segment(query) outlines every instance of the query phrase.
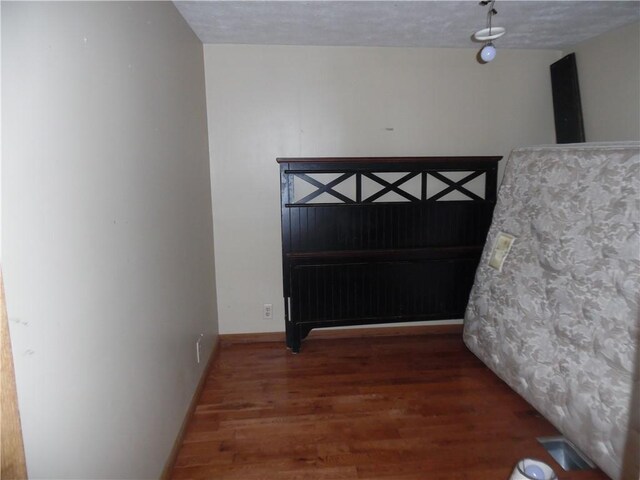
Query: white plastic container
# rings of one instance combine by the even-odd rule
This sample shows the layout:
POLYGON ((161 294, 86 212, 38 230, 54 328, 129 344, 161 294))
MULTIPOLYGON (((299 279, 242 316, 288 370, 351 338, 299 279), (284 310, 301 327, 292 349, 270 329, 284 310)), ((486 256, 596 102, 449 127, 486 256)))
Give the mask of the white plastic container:
POLYGON ((521 460, 517 463, 509 480, 557 480, 557 476, 551 467, 545 463, 535 459, 526 458, 521 460))

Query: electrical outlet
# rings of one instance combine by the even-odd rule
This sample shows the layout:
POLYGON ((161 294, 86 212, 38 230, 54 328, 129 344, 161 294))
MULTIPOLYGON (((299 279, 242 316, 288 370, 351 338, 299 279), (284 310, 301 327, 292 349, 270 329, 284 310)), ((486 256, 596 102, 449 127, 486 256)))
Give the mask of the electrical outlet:
POLYGON ((273 317, 273 308, 272 304, 264 304, 263 307, 263 319, 272 319, 273 317))
POLYGON ((205 335, 201 333, 198 338, 196 342, 196 360, 198 364, 200 363, 201 359, 201 342, 204 336, 205 335))

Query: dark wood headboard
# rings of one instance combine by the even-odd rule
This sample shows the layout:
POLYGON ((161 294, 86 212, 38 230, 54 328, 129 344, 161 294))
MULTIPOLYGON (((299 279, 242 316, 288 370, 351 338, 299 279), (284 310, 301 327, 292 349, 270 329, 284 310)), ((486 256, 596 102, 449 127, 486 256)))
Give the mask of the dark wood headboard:
POLYGON ((464 313, 477 266, 490 224, 496 197, 497 164, 501 157, 374 157, 370 158, 280 158, 283 268, 287 347, 298 353, 301 342, 312 328, 461 318, 464 313))

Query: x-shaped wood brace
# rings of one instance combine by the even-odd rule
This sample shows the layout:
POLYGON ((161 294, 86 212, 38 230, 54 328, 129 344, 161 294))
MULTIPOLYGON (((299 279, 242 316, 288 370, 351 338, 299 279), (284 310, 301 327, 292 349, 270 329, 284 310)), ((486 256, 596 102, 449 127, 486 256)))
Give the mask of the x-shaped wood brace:
POLYGON ((482 171, 475 171, 458 181, 454 181, 444 176, 437 172, 428 172, 428 174, 450 186, 428 198, 433 201, 437 200, 456 190, 474 200, 479 201, 483 201, 483 198, 475 194, 462 186, 486 172, 482 171))
MULTIPOLYGON (((354 173, 346 173, 325 184, 324 184, 304 173, 293 173, 298 177, 317 188, 318 189, 294 203, 299 204, 304 204, 325 193, 329 194, 345 203, 356 203, 355 201, 333 189, 337 185, 354 175, 354 173)), ((421 172, 412 172, 405 175, 399 179, 393 182, 389 182, 370 172, 363 172, 361 175, 385 187, 367 198, 362 200, 363 204, 373 202, 386 194, 390 192, 394 192, 412 202, 419 202, 420 199, 400 189, 400 186, 416 176, 421 174, 421 172)), ((473 200, 480 201, 484 199, 462 186, 486 172, 482 171, 475 171, 459 180, 454 181, 443 175, 438 172, 431 171, 427 173, 449 186, 431 197, 428 200, 435 201, 454 191, 458 191, 473 200)))
POLYGON ((345 203, 355 203, 353 200, 340 193, 333 190, 333 187, 354 175, 353 173, 346 173, 340 176, 326 184, 324 184, 309 176, 303 173, 293 173, 298 177, 304 180, 317 188, 317 190, 297 201, 296 204, 304 204, 326 192, 345 203))
POLYGON ((420 174, 422 172, 412 172, 391 183, 371 173, 362 173, 362 175, 376 182, 384 187, 383 189, 363 200, 363 202, 372 202, 381 197, 387 193, 392 191, 413 202, 419 202, 420 199, 400 189, 399 186, 403 184, 412 178, 420 174))

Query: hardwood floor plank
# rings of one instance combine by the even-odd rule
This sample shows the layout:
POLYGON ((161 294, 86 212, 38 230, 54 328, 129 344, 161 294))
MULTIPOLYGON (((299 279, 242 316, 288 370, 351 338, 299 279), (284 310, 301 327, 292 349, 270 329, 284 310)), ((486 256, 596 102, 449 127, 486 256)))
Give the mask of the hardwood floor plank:
POLYGON ((342 479, 451 480, 477 478, 506 479, 519 459, 528 456, 540 458, 553 466, 560 480, 594 480, 607 478, 600 471, 564 472, 538 443, 535 437, 555 435, 558 431, 466 349, 459 333, 417 334, 402 336, 395 330, 393 336, 343 338, 339 336, 309 338, 301 355, 293 355, 279 342, 221 341, 218 356, 209 373, 197 407, 185 433, 172 476, 176 479, 342 479))

